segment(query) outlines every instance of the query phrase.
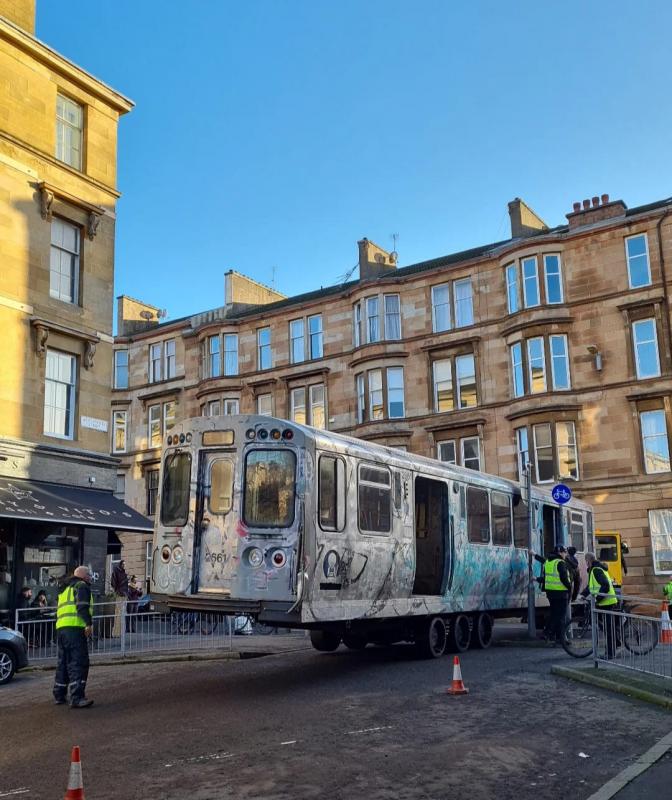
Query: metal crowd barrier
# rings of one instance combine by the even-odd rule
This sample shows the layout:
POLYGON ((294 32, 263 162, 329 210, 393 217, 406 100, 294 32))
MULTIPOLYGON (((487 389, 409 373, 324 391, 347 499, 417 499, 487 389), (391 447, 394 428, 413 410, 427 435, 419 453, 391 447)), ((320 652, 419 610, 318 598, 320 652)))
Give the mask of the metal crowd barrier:
POLYGON ((672 625, 663 619, 662 602, 656 599, 622 595, 620 604, 612 610, 608 607, 600 608, 591 597, 593 656, 595 665, 623 668, 664 678, 672 679, 672 625))

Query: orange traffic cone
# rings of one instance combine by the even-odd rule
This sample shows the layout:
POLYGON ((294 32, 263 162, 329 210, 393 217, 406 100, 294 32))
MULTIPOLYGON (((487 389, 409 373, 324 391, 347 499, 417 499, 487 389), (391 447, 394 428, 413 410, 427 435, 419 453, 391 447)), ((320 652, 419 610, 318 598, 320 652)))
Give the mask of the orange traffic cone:
POLYGON ((665 645, 672 645, 672 625, 669 614, 667 602, 663 601, 661 608, 661 631, 659 643, 665 645))
POLYGON ((448 694, 457 695, 467 694, 469 691, 465 686, 462 679, 461 668, 458 656, 454 656, 453 667, 453 677, 451 685, 446 691, 448 694))
POLYGON ((79 746, 73 746, 71 756, 71 760, 69 777, 67 790, 63 800, 85 800, 83 785, 82 772, 80 757, 80 750, 79 746))

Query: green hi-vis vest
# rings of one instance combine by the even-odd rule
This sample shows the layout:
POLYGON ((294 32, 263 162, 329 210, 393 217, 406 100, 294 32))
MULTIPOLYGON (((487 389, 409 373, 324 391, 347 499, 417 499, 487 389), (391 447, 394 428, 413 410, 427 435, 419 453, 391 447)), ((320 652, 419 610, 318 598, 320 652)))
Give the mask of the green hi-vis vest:
POLYGON ((589 593, 597 598, 596 603, 599 607, 611 606, 618 603, 618 598, 615 591, 612 579, 607 572, 600 567, 595 567, 590 571, 589 588, 589 593), (599 583, 595 575, 595 569, 600 569, 606 577, 609 583, 609 591, 605 596, 597 597, 602 591, 599 583))
POLYGON ((544 591, 561 591, 566 592, 567 588, 562 582, 559 575, 558 565, 562 559, 554 557, 544 561, 544 591))
MULTIPOLYGON (((58 599, 56 629, 68 627, 75 627, 84 629, 86 624, 77 613, 76 600, 76 590, 80 584, 75 584, 67 587, 59 594, 58 599)), ((91 595, 90 602, 90 609, 91 615, 93 618, 93 598, 91 595)))
POLYGON ((668 603, 672 605, 672 580, 666 584, 663 590, 663 591, 667 598, 668 603))

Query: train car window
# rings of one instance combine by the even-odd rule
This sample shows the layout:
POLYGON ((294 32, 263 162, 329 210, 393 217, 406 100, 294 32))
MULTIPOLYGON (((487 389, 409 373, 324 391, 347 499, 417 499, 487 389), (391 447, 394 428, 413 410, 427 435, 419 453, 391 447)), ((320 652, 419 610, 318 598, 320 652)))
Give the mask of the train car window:
POLYGON ((570 535, 571 545, 579 551, 584 551, 584 522, 582 512, 572 511, 570 517, 570 535))
POLYGON ((522 498, 519 494, 514 497, 513 513, 514 535, 514 546, 520 548, 528 548, 529 517, 529 510, 527 505, 523 502, 522 498))
POLYGON ((233 483, 233 465, 230 459, 222 459, 214 459, 210 466, 210 470, 209 481, 210 485, 208 506, 211 512, 218 514, 227 514, 231 509, 232 505, 233 483))
POLYGON ((345 464, 341 458, 321 455, 319 462, 319 522, 321 529, 329 531, 342 531, 345 525, 346 490, 345 471, 345 464))
POLYGON ((466 487, 463 485, 459 485, 460 501, 460 520, 466 520, 467 516, 466 491, 466 487))
POLYGON ((358 507, 359 527, 362 532, 389 533, 391 529, 391 499, 390 474, 388 470, 359 464, 358 507))
POLYGON ((511 503, 511 496, 503 492, 492 491, 491 496, 492 524, 493 528, 492 534, 493 538, 493 544, 498 545, 510 545, 512 538, 511 503))
POLYGON ((180 527, 185 525, 188 519, 189 509, 191 469, 191 455, 187 452, 173 452, 166 457, 164 464, 164 472, 161 496, 161 524, 167 527, 180 527))
POLYGON ((487 544, 490 540, 490 530, 489 499, 487 490, 471 486, 467 486, 467 516, 468 538, 470 543, 487 544))
POLYGON ((584 552, 594 552, 594 539, 593 516, 592 512, 586 512, 586 541, 584 545, 584 552))
POLYGON ((290 527, 294 520, 295 506, 295 488, 296 458, 294 453, 288 450, 259 450, 250 450, 246 456, 245 477, 244 522, 251 527, 290 527))
POLYGON ((398 512, 400 512, 402 504, 402 487, 401 474, 397 471, 394 475, 394 492, 393 499, 395 510, 398 512))

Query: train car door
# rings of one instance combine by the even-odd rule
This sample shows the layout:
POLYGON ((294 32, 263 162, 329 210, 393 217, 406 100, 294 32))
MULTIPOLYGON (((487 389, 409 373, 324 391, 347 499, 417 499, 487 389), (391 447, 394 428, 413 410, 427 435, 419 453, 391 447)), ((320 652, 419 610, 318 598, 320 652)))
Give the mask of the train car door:
POLYGON ((543 548, 543 555, 547 557, 553 550, 556 545, 562 542, 562 532, 560 516, 560 509, 555 507, 544 504, 542 508, 542 526, 543 548))
POLYGON ((452 544, 450 540, 450 523, 448 485, 444 482, 419 476, 415 480, 415 575, 413 589, 413 595, 439 595, 443 594, 444 576, 450 574, 450 557, 452 550, 452 544))
POLYGON ((198 495, 195 559, 197 570, 195 577, 196 591, 230 594, 230 572, 236 552, 231 549, 237 546, 236 536, 227 537, 226 530, 228 521, 227 516, 231 510, 233 501, 234 469, 235 452, 228 451, 207 451, 201 453, 199 468, 199 497, 198 495))

